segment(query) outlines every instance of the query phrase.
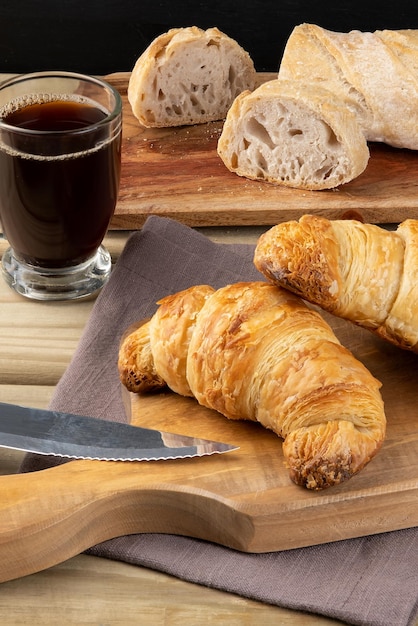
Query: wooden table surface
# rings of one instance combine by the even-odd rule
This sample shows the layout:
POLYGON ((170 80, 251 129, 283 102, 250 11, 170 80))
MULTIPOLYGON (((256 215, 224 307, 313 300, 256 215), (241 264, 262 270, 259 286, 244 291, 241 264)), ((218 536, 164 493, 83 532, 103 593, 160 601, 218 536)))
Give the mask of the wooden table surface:
MULTIPOLYGON (((48 570, 0 585, 0 621, 11 626, 22 624, 64 625, 69 624, 130 624, 175 626, 179 624, 195 626, 210 623, 246 626, 261 624, 327 626, 341 622, 321 617, 275 607, 190 583, 148 569, 82 554, 48 570)), ((76 347, 93 305, 93 300, 68 303, 41 303, 30 301, 16 294, 0 278, 0 401, 46 407, 57 383, 67 366, 76 347)), ((223 228, 199 229, 212 239, 221 242, 254 242, 265 227, 238 227, 227 229, 223 228)), ((22 455, 15 451, 0 450, 0 475, 17 472, 22 455)), ((129 233, 121 231, 111 231, 104 241, 115 260, 119 257, 129 233)), ((0 255, 6 250, 7 242, 0 238, 0 255)))
MULTIPOLYGON (((68 624, 118 625, 135 624, 159 626, 198 626, 202 624, 227 624, 231 626, 257 626, 261 623, 288 626, 329 626, 342 623, 327 618, 272 606, 180 580, 162 573, 136 566, 82 554, 48 570, 0 585, 0 621, 11 626, 41 623, 45 626, 64 626, 68 624)), ((46 407, 75 350, 94 303, 90 300, 68 303, 39 303, 30 301, 14 293, 0 277, 0 401, 40 407, 46 407)), ((267 227, 243 227, 233 228, 204 228, 198 229, 219 243, 254 242, 267 227)), ((0 449, 0 474, 12 474, 19 470, 22 453, 0 449)), ((130 233, 123 231, 110 231, 104 242, 116 261, 130 233)), ((0 257, 7 248, 7 242, 0 237, 0 257)), ((9 77, 1 74, 0 82, 9 77)))
MULTIPOLYGON (((118 625, 135 624, 159 626, 198 626, 202 624, 227 624, 231 626, 256 626, 260 624, 280 626, 333 626, 342 622, 315 615, 276 607, 180 580, 163 573, 136 566, 82 554, 45 571, 0 585, 0 622, 9 626, 35 624, 64 626, 68 624, 118 625)), ((78 302, 56 303, 39 303, 28 300, 14 293, 0 276, 0 401, 40 407, 46 407, 61 376, 70 362, 94 303, 92 299, 78 302)), ((267 226, 197 228, 214 241, 224 243, 254 243, 267 226)), ((12 474, 18 471, 23 453, 0 449, 0 474, 12 474)), ((130 233, 122 230, 109 232, 104 241, 116 262, 130 233)), ((0 226, 0 258, 7 247, 7 242, 2 238, 0 226)), ((8 76, 0 74, 0 82, 8 76)))

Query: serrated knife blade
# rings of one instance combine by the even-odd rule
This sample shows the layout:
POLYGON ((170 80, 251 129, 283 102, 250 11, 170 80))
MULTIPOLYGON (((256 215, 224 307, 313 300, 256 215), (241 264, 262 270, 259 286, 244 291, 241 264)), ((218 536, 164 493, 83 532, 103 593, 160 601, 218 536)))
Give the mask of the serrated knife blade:
POLYGON ((185 458, 222 453, 237 449, 234 445, 157 430, 68 413, 28 407, 0 402, 0 447, 14 449, 41 454, 68 458, 116 461, 144 461, 185 458))

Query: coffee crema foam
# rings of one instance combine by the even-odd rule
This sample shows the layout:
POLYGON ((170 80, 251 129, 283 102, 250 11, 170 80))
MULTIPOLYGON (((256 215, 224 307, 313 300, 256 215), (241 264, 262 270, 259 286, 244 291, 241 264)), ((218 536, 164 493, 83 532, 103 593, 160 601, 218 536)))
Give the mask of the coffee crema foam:
MULTIPOLYGON (((26 107, 34 105, 40 105, 53 102, 71 102, 88 105, 98 109, 107 117, 109 113, 106 109, 90 99, 82 96, 75 96, 71 94, 62 94, 38 93, 36 94, 29 94, 10 100, 7 104, 0 108, 0 122, 7 126, 7 132, 15 132, 22 135, 27 134, 33 137, 43 135, 52 137, 55 135, 76 134, 81 131, 85 133, 89 130, 88 126, 80 129, 61 131, 53 131, 37 130, 24 128, 7 123, 7 118, 14 113, 26 107)), ((23 159, 41 161, 54 161, 74 159, 83 157, 98 151, 108 144, 113 140, 114 136, 110 137, 87 150, 56 155, 40 155, 21 151, 5 143, 2 138, 2 129, 0 125, 0 150, 13 157, 18 157, 23 159)), ((92 129, 101 122, 95 122, 90 125, 92 129)))

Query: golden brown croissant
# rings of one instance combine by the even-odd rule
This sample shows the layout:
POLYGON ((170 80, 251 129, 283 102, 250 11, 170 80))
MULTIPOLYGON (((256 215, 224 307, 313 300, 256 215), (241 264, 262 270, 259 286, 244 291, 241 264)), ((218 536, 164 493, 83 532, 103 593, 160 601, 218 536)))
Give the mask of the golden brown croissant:
POLYGON ((335 315, 349 320, 370 330, 399 347, 418 352, 418 221, 409 219, 400 224, 396 231, 389 231, 375 225, 361 223, 354 220, 329 220, 318 216, 305 215, 298 221, 291 221, 277 225, 261 236, 256 247, 254 262, 257 268, 272 282, 286 288, 335 315))
POLYGON ((201 405, 214 409, 231 419, 257 421, 284 439, 283 452, 293 481, 311 489, 321 489, 344 481, 360 470, 379 450, 385 435, 385 418, 379 383, 363 365, 341 344, 323 318, 290 292, 261 281, 229 285, 216 291, 209 286, 197 286, 164 298, 152 319, 122 341, 119 356, 119 369, 122 382, 132 391, 145 391, 144 379, 153 388, 153 371, 164 380, 170 388, 182 394, 194 396, 201 405), (141 339, 134 341, 135 332, 141 339))

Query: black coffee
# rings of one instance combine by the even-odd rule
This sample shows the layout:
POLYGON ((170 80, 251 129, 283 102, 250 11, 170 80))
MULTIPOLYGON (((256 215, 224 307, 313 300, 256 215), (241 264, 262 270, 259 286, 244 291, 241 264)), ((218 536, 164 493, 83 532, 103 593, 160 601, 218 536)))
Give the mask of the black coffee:
POLYGON ((3 229, 17 257, 30 264, 46 267, 61 267, 74 265, 90 258, 100 244, 114 211, 118 192, 121 142, 120 135, 110 139, 108 131, 99 123, 107 116, 104 111, 90 103, 65 99, 24 103, 3 115, 2 122, 29 132, 24 133, 3 131, 0 146, 0 212, 3 229), (52 138, 38 131, 54 131, 52 138), (83 130, 96 124, 94 132, 90 129, 83 134, 83 130))

